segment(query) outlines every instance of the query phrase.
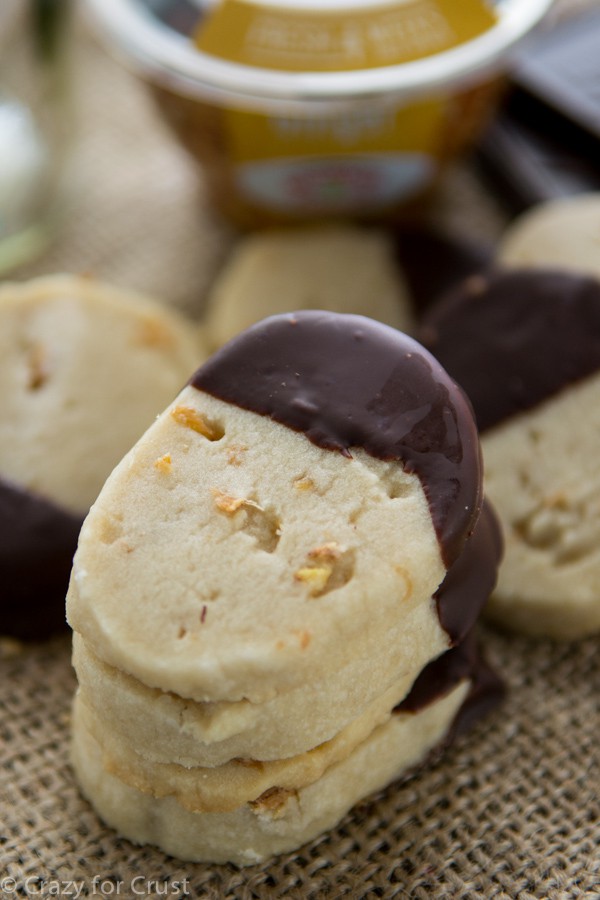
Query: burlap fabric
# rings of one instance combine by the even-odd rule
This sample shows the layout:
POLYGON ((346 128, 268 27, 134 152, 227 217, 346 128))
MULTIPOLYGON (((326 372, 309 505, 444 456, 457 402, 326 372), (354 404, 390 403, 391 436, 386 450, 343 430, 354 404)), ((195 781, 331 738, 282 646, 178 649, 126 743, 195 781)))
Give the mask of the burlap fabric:
MULTIPOLYGON (((338 828, 298 852, 253 869, 183 864, 151 848, 137 848, 104 827, 78 792, 68 762, 69 709, 74 686, 68 638, 24 648, 3 641, 0 656, 0 897, 29 896, 255 898, 445 898, 514 900, 600 898, 599 696, 600 664, 595 639, 564 646, 512 637, 485 628, 482 635, 490 659, 506 677, 510 691, 504 706, 458 742, 441 761, 375 797, 348 815, 338 828)), ((69 168, 63 230, 46 256, 13 276, 20 278, 59 270, 89 271, 120 284, 152 292, 198 314, 206 288, 235 235, 203 207, 202 186, 189 163, 162 128, 140 87, 80 32, 76 48, 76 98, 78 134, 69 168)), ((502 212, 466 166, 451 173, 431 215, 457 233, 494 239, 504 223, 502 212)))

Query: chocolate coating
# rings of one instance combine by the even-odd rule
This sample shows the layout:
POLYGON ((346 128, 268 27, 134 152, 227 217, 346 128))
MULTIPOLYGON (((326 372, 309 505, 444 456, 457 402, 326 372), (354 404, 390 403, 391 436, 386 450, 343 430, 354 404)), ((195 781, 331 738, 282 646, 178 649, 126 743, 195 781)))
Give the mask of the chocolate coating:
POLYGON ((84 516, 74 515, 48 500, 0 478, 0 634, 26 639, 42 639, 66 628, 65 601, 73 557, 84 516))
POLYGON ((409 228, 403 227, 392 229, 388 232, 402 273, 408 284, 412 301, 419 317, 441 296, 462 282, 465 278, 488 268, 492 260, 492 251, 488 245, 469 241, 435 230, 415 227, 409 228))
POLYGON ((487 662, 479 651, 471 675, 471 683, 469 691, 455 717, 444 742, 447 746, 461 735, 472 728, 477 721, 486 715, 502 701, 506 694, 506 687, 501 678, 487 662))
POLYGON ((468 540, 462 553, 449 569, 444 580, 435 595, 440 623, 449 636, 453 645, 459 644, 474 625, 479 615, 496 584, 498 567, 503 554, 503 539, 499 523, 489 501, 484 500, 482 511, 472 536, 468 540))
POLYGON ((399 461, 407 472, 416 473, 422 482, 447 568, 457 558, 474 527, 482 503, 480 450, 474 419, 467 400, 436 360, 414 340, 387 326, 364 317, 315 311, 307 311, 267 318, 226 344, 192 377, 190 384, 220 399, 265 416, 306 435, 317 446, 351 457, 351 448, 361 448, 378 459, 399 461))
POLYGON ((499 271, 469 279, 458 289, 445 297, 426 317, 420 338, 467 393, 473 405, 480 430, 484 431, 521 412, 531 409, 570 385, 596 372, 600 367, 600 282, 591 277, 557 270, 524 269, 499 271))
POLYGON ((406 698, 394 708, 394 712, 418 712, 447 694, 463 680, 470 679, 471 683, 467 696, 456 716, 444 743, 448 743, 460 734, 469 729, 475 721, 494 707, 503 698, 505 691, 501 680, 482 657, 472 631, 460 645, 449 650, 427 665, 418 676, 406 698))

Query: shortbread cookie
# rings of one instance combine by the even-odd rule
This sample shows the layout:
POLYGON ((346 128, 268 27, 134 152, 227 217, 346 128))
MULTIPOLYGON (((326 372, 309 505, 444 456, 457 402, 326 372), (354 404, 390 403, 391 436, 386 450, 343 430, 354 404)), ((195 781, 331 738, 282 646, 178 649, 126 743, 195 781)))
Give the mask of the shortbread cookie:
POLYGON ((233 810, 256 799, 265 792, 277 787, 289 790, 296 789, 311 783, 321 776, 326 769, 347 757, 376 727, 389 719, 393 708, 404 699, 407 691, 394 686, 374 701, 363 714, 354 719, 330 739, 316 744, 298 755, 266 761, 259 757, 237 756, 220 765, 214 766, 199 765, 185 766, 170 761, 156 762, 149 760, 143 752, 143 745, 137 745, 139 753, 114 730, 110 719, 99 716, 96 710, 89 707, 81 690, 77 696, 81 721, 103 748, 105 770, 117 775, 122 781, 156 797, 174 796, 180 805, 193 812, 221 812, 233 810))
POLYGON ((20 284, 6 283, 0 291, 0 530, 7 536, 0 549, 0 631, 26 637, 41 637, 64 622, 64 599, 78 531, 84 517, 110 471, 195 369, 202 354, 191 327, 182 317, 145 298, 84 278, 66 275, 43 278, 20 284))
MULTIPOLYGON (((414 635, 410 655, 398 669, 397 678, 365 707, 362 683, 369 678, 369 661, 360 674, 358 685, 347 678, 345 673, 330 676, 326 685, 311 681, 258 705, 249 701, 196 703, 171 693, 148 687, 133 677, 103 662, 88 648, 79 634, 73 636, 73 661, 78 677, 80 695, 99 721, 108 723, 115 739, 150 761, 188 766, 220 766, 233 758, 248 757, 263 761, 293 756, 329 740, 359 716, 370 730, 380 714, 394 704, 382 699, 382 694, 396 697, 395 702, 405 696, 414 678, 414 672, 420 670, 432 656, 431 640, 423 641, 422 635, 428 635, 431 612, 431 604, 421 604, 405 619, 405 631, 414 635), (338 701, 331 703, 332 692, 338 701)), ((459 643, 472 627, 495 584, 502 544, 498 525, 490 507, 486 502, 474 533, 459 558, 450 569, 435 597, 437 612, 446 637, 440 643, 459 643)))
POLYGON ((394 257, 392 242, 385 232, 346 225, 306 227, 255 234, 242 239, 213 286, 207 305, 207 332, 213 347, 219 347, 232 337, 256 322, 270 315, 302 309, 320 309, 366 315, 404 331, 410 330, 413 323, 410 301, 401 271, 394 257))
POLYGON ((368 658, 330 674, 325 681, 307 680, 304 684, 279 693, 260 703, 247 700, 196 702, 171 692, 149 687, 134 677, 100 660, 86 645, 79 635, 74 636, 74 663, 82 696, 100 720, 107 721, 116 736, 150 761, 188 766, 220 766, 235 758, 251 757, 266 761, 289 757, 305 752, 320 743, 328 741, 357 717, 373 716, 380 707, 380 696, 391 691, 398 701, 406 694, 417 672, 434 656, 448 648, 448 638, 439 627, 431 627, 436 608, 430 603, 419 606, 405 618, 405 629, 413 638, 406 659, 400 659, 393 653, 388 664, 379 670, 380 684, 373 678, 368 658))
POLYGON ((227 812, 253 801, 272 789, 297 790, 314 782, 331 766, 343 760, 378 727, 390 719, 396 707, 413 712, 426 705, 432 692, 437 696, 445 693, 448 678, 453 685, 472 664, 475 652, 470 640, 426 666, 407 695, 400 695, 396 686, 379 697, 364 714, 356 718, 330 740, 313 746, 310 750, 299 755, 265 762, 261 758, 237 757, 220 766, 182 766, 173 762, 157 763, 149 761, 143 753, 137 752, 112 731, 110 720, 99 717, 86 703, 80 690, 78 700, 80 720, 102 747, 105 769, 126 783, 156 797, 174 797, 181 806, 192 812, 227 812))
POLYGON ((460 290, 446 298, 429 316, 424 337, 430 348, 470 395, 482 433, 486 490, 504 525, 506 551, 497 586, 487 609, 491 619, 524 632, 561 639, 577 638, 600 630, 600 456, 596 442, 600 429, 600 282, 592 278, 554 270, 515 270, 470 280, 460 290))
POLYGON ((497 260, 500 265, 514 267, 534 267, 541 268, 554 267, 586 274, 600 278, 600 193, 590 193, 551 201, 537 206, 517 218, 506 230, 499 244, 497 260))
POLYGON ((192 861, 234 862, 241 866, 256 863, 278 853, 293 849, 334 825, 357 802, 417 765, 434 749, 472 722, 475 717, 495 703, 501 695, 499 683, 486 667, 477 660, 468 641, 464 646, 451 651, 433 665, 430 672, 424 672, 407 700, 343 759, 333 762, 313 782, 297 787, 273 786, 255 799, 229 811, 199 813, 188 810, 173 796, 154 796, 131 786, 109 771, 110 763, 97 740, 87 728, 81 705, 75 703, 72 757, 76 773, 85 794, 105 822, 136 843, 156 843, 167 853, 192 861))
POLYGON ((420 345, 394 330, 365 318, 324 313, 301 313, 267 319, 227 345, 204 366, 110 476, 82 529, 68 600, 69 621, 99 658, 145 683, 196 701, 264 701, 305 684, 347 679, 361 692, 364 707, 411 664, 415 636, 404 629, 407 616, 422 604, 430 605, 430 620, 419 640, 430 641, 434 657, 445 638, 431 598, 477 524, 481 501, 479 445, 471 411, 460 390, 420 345))

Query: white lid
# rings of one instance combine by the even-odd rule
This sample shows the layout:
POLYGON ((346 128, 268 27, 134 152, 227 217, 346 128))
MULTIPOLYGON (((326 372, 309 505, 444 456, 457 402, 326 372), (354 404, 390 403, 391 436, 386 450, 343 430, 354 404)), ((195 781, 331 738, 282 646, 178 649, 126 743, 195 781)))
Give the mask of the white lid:
MULTIPOLYGON (((144 0, 87 0, 97 20, 126 58, 154 80, 178 92, 240 107, 315 113, 321 105, 327 108, 385 96, 413 96, 440 87, 447 87, 497 67, 507 51, 537 23, 552 4, 553 0, 499 0, 493 6, 498 19, 487 31, 472 39, 440 53, 397 65, 343 72, 291 72, 259 68, 227 61, 200 51, 190 39, 165 26, 152 12, 144 0)), ((307 9, 314 0, 278 0, 278 10, 283 6, 307 9)), ((367 8, 374 0, 349 0, 345 8, 367 8)), ((327 0, 329 10, 339 10, 343 0, 327 0)), ((389 5, 398 6, 407 0, 393 0, 389 5)), ((200 8, 206 3, 191 1, 200 8)), ((376 3, 379 10, 386 1, 376 3)), ((323 10, 323 1, 319 0, 318 7, 323 10)))

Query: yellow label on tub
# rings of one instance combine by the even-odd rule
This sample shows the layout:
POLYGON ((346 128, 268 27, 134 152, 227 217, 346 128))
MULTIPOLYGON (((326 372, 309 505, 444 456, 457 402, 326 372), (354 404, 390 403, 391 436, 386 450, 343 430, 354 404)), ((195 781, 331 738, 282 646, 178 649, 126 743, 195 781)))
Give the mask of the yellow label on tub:
MULTIPOLYGON (((428 97, 406 100, 381 97, 349 106, 345 113, 287 115, 223 107, 221 113, 229 176, 239 196, 257 208, 294 217, 326 213, 368 213, 389 207, 415 195, 431 181, 447 151, 447 131, 453 128, 448 100, 443 89, 428 97)), ((279 0, 279 5, 260 5, 250 0, 223 0, 202 21, 194 37, 196 47, 213 56, 246 66, 290 72, 354 72, 405 63, 449 50, 484 33, 494 25, 497 17, 484 0, 368 0, 341 9, 338 0, 322 0, 317 8, 312 0, 279 0)))
POLYGON ((263 159, 267 157, 288 157, 308 154, 325 155, 334 152, 358 152, 363 153, 420 151, 435 144, 443 105, 440 100, 428 100, 406 108, 389 105, 368 107, 364 105, 359 109, 326 117, 287 117, 283 115, 265 115, 236 110, 225 110, 230 151, 235 162, 263 159))
POLYGON ((394 65, 429 56, 457 46, 485 32, 496 22, 496 15, 483 0, 404 0, 391 4, 344 9, 261 6, 245 0, 224 0, 202 22, 194 38, 197 47, 208 54, 234 62, 256 67, 286 71, 354 71, 394 65))
POLYGON ((237 190, 250 201, 266 209, 292 214, 305 214, 369 212, 411 196, 430 178, 434 167, 433 158, 439 150, 440 124, 443 118, 443 102, 436 98, 406 107, 382 106, 374 105, 326 117, 267 115, 235 110, 224 110, 228 144, 237 190))

